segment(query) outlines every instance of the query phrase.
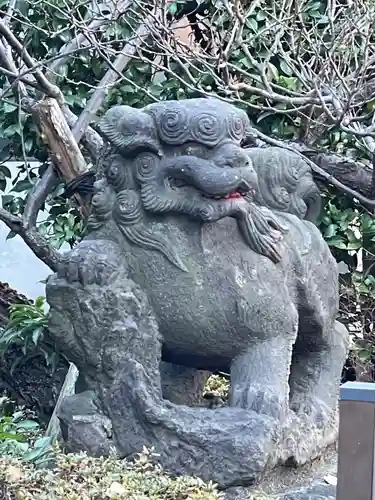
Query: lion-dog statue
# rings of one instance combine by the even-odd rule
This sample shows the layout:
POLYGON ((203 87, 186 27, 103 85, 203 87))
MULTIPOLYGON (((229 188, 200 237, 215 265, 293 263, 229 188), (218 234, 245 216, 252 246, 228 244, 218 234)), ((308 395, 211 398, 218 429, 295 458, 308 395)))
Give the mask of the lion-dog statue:
POLYGON ((59 347, 80 370, 75 395, 66 398, 59 411, 62 434, 69 450, 83 449, 94 455, 106 454, 114 447, 122 457, 133 457, 145 447, 153 449, 161 465, 173 474, 189 474, 217 482, 222 487, 255 483, 264 471, 283 463, 302 464, 318 456, 337 439, 337 403, 341 372, 347 351, 347 331, 336 319, 338 308, 338 267, 314 222, 320 213, 320 195, 308 164, 297 155, 279 148, 241 148, 251 125, 245 112, 214 97, 154 103, 139 110, 120 105, 112 108, 102 118, 99 126, 107 144, 98 168, 87 231, 81 242, 66 256, 57 273, 47 280, 47 298, 50 305, 50 332, 59 347), (199 402, 204 381, 215 370, 230 374, 228 405, 210 410, 199 402))

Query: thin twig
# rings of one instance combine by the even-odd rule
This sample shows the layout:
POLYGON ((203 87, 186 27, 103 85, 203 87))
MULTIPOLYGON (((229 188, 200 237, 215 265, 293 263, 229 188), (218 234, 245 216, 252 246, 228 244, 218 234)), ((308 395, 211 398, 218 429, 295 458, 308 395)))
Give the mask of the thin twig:
POLYGON ((58 180, 57 176, 52 165, 50 165, 40 179, 36 183, 27 195, 23 216, 23 224, 27 230, 36 226, 39 211, 58 180))
POLYGON ((73 129, 73 135, 78 143, 85 132, 90 121, 102 104, 109 86, 113 85, 118 78, 118 74, 125 70, 127 66, 132 59, 135 53, 142 44, 144 40, 150 33, 148 25, 148 21, 140 26, 132 38, 125 45, 117 57, 113 64, 113 68, 109 69, 103 77, 84 110, 80 115, 73 129))
POLYGON ((120 0, 115 3, 108 2, 108 6, 113 13, 113 17, 109 20, 104 17, 93 19, 82 32, 79 33, 74 39, 70 41, 61 48, 59 54, 60 57, 54 61, 52 63, 49 67, 48 76, 51 77, 54 73, 58 73, 59 69, 67 62, 72 52, 74 53, 77 48, 90 46, 90 39, 95 43, 95 33, 108 23, 114 21, 128 10, 132 2, 131 0, 120 0))
MULTIPOLYGON (((29 69, 35 67, 35 62, 26 49, 19 41, 8 27, 3 21, 0 21, 0 34, 4 37, 7 42, 16 52, 21 58, 29 69)), ((62 96, 59 88, 51 84, 40 70, 35 70, 34 73, 35 78, 38 82, 43 90, 48 96, 61 100, 62 96)))
POLYGON ((38 258, 44 262, 52 271, 57 272, 58 268, 64 261, 62 254, 52 247, 46 239, 34 228, 26 228, 22 220, 18 217, 10 213, 4 209, 0 207, 0 221, 4 222, 8 227, 12 231, 20 236, 38 258))

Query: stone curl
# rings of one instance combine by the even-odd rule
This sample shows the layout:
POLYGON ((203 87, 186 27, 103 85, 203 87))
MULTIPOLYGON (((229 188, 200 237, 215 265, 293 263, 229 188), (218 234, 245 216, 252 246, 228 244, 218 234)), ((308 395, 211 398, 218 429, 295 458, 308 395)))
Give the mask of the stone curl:
POLYGON ((168 145, 176 145, 180 146, 188 142, 195 142, 212 148, 225 140, 230 140, 237 144, 241 143, 250 124, 249 120, 245 112, 216 99, 210 98, 203 103, 201 99, 192 99, 188 101, 174 101, 152 104, 145 108, 145 112, 150 114, 154 119, 160 140, 168 145))

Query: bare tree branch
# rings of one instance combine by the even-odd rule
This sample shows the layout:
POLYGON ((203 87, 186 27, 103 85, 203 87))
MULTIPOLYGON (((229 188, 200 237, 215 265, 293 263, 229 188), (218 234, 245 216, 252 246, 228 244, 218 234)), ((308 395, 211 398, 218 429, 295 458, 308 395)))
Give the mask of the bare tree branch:
POLYGON ((52 271, 56 272, 59 266, 63 261, 63 256, 49 244, 47 240, 34 228, 26 228, 22 220, 18 217, 1 208, 0 209, 0 220, 6 224, 9 229, 20 236, 38 258, 44 262, 52 271))
POLYGON ((119 76, 124 71, 138 49, 149 35, 150 34, 149 23, 155 22, 155 18, 153 14, 147 19, 145 23, 140 26, 134 35, 124 46, 111 67, 103 77, 84 110, 80 115, 74 127, 73 132, 75 138, 78 143, 85 132, 90 121, 102 104, 109 87, 115 83, 119 76))
POLYGON ((85 27, 79 33, 75 38, 63 46, 59 54, 61 57, 52 62, 49 68, 48 77, 53 79, 53 74, 58 73, 59 69, 65 64, 73 52, 74 53, 79 47, 90 45, 90 40, 95 42, 95 32, 99 31, 104 26, 110 22, 111 23, 126 12, 132 3, 132 0, 119 0, 116 2, 108 1, 103 5, 106 5, 111 13, 110 19, 106 16, 102 15, 101 17, 94 19, 85 27))
POLYGON ((38 214, 48 195, 56 184, 58 178, 52 165, 50 165, 42 176, 33 187, 28 194, 26 201, 22 219, 25 227, 28 230, 36 226, 38 214))
POLYGON ((10 0, 5 16, 3 17, 3 21, 6 26, 9 26, 13 13, 17 3, 17 0, 10 0))
MULTIPOLYGON (((96 161, 100 156, 101 151, 103 147, 103 140, 101 136, 92 128, 88 126, 81 141, 83 145, 90 154, 91 157, 96 161)), ((72 112, 68 106, 64 105, 62 108, 65 118, 71 130, 74 128, 76 124, 78 119, 76 115, 72 112)))
MULTIPOLYGON (((78 146, 66 121, 62 111, 56 100, 51 98, 47 98, 33 105, 33 113, 40 127, 42 137, 47 143, 50 149, 54 163, 64 179, 68 182, 87 170, 86 163, 78 146)), ((85 217, 89 216, 89 209, 86 203, 78 197, 78 201, 85 217)))
MULTIPOLYGON (((0 33, 11 47, 12 47, 25 63, 28 68, 35 68, 35 62, 23 45, 19 41, 13 34, 6 24, 2 20, 0 23, 0 33)), ((61 100, 62 96, 59 88, 51 84, 40 70, 36 69, 33 74, 34 74, 35 78, 45 93, 49 96, 61 100)))

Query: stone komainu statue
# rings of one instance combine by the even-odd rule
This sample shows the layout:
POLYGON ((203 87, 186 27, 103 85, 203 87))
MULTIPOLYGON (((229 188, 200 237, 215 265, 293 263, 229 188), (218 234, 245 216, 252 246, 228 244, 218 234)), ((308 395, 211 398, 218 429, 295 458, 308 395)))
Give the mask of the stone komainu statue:
POLYGON ((223 486, 253 482, 265 468, 291 460, 300 465, 318 454, 336 439, 336 404, 341 371, 346 354, 347 331, 335 319, 338 308, 338 266, 313 222, 320 209, 320 196, 307 164, 297 156, 276 148, 243 150, 240 146, 250 124, 245 112, 215 99, 194 99, 153 104, 140 110, 120 105, 109 110, 101 121, 101 129, 110 146, 97 176, 87 234, 81 243, 68 255, 59 272, 48 279, 47 298, 50 305, 50 330, 62 350, 81 370, 76 395, 66 399, 59 413, 64 438, 71 451, 83 448, 94 454, 107 453, 113 445, 122 456, 132 456, 144 447, 154 447, 162 464, 173 474, 187 473, 216 481, 223 486), (197 404, 204 380, 214 369, 230 372, 229 406, 212 410, 197 404))

